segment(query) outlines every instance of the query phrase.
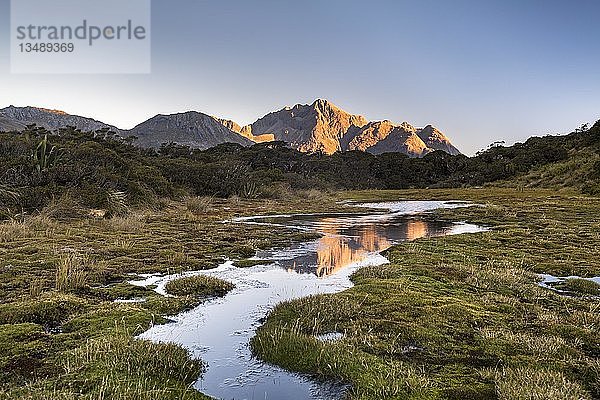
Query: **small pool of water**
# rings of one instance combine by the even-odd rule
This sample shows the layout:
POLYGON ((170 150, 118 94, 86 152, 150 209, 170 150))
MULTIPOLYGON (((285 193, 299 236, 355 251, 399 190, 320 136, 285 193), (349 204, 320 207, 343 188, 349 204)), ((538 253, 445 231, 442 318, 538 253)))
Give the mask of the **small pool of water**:
MULTIPOLYGON (((160 276, 147 276, 142 280, 130 282, 139 285, 156 285, 156 291, 165 296, 164 287, 167 282, 181 276, 202 274, 215 276, 234 283, 237 287, 224 297, 211 300, 192 310, 173 317, 174 322, 153 327, 139 336, 153 341, 178 343, 207 363, 207 370, 194 386, 200 391, 218 399, 286 399, 290 400, 323 399, 340 399, 347 388, 342 383, 324 383, 264 363, 253 356, 249 348, 249 341, 270 310, 280 302, 315 294, 336 293, 353 286, 349 276, 360 267, 385 264, 389 261, 380 252, 400 242, 426 237, 481 232, 484 228, 470 224, 441 221, 424 218, 423 213, 437 209, 463 207, 468 204, 457 202, 408 201, 402 202, 373 203, 360 205, 377 211, 367 210, 360 214, 332 214, 284 215, 265 217, 244 217, 231 222, 233 230, 235 223, 269 224, 322 233, 322 238, 304 243, 295 244, 287 248, 258 252, 255 259, 268 260, 264 264, 246 268, 236 268, 230 261, 211 270, 190 272, 182 275, 160 276)), ((332 332, 322 340, 343 340, 343 334, 332 332)))

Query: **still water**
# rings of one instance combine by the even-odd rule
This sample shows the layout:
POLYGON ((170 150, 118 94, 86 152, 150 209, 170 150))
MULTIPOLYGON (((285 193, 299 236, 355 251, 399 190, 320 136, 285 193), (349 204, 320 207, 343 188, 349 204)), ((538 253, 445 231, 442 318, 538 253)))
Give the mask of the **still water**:
POLYGON ((153 327, 139 337, 156 341, 178 343, 206 362, 207 370, 194 386, 204 393, 219 399, 254 399, 325 400, 341 398, 346 388, 343 384, 319 382, 264 363, 253 357, 249 348, 249 341, 269 311, 279 302, 315 294, 335 293, 351 287, 350 275, 362 266, 386 264, 388 260, 378 253, 399 242, 426 237, 479 232, 484 229, 474 225, 425 219, 423 213, 441 208, 465 207, 466 203, 426 201, 408 201, 366 204, 360 205, 370 209, 361 214, 332 214, 286 215, 266 217, 245 217, 230 222, 233 230, 236 223, 266 224, 322 233, 322 238, 281 249, 259 252, 255 258, 266 262, 249 268, 235 268, 232 262, 227 262, 212 270, 191 272, 173 276, 150 276, 143 280, 131 282, 138 285, 157 285, 156 291, 164 295, 165 283, 178 277, 202 274, 215 276, 236 283, 236 288, 224 297, 211 300, 192 310, 173 317, 174 322, 153 327))

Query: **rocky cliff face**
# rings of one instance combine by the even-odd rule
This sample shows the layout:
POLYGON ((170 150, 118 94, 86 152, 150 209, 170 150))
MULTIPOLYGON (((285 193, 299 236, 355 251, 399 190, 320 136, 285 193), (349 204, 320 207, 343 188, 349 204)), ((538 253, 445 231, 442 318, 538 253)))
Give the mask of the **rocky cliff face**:
POLYGON ((0 131, 20 131, 24 129, 26 125, 16 120, 9 118, 0 115, 0 131))
POLYGON ((352 126, 365 126, 368 121, 362 116, 349 114, 325 100, 317 100, 310 105, 297 105, 293 107, 287 107, 275 112, 268 114, 251 125, 251 132, 255 135, 272 134, 275 140, 283 141, 300 151, 307 152, 316 152, 320 151, 329 154, 342 150, 340 144, 340 140, 352 126))
POLYGON ((252 134, 252 129, 251 125, 249 125, 242 127, 234 121, 225 119, 216 118, 217 121, 229 129, 233 131, 250 140, 255 143, 260 143, 273 141, 275 140, 274 135, 270 134, 265 134, 256 136, 252 134))
POLYGON ((461 154, 444 134, 430 124, 420 130, 407 123, 396 124, 388 120, 369 122, 364 117, 346 112, 328 101, 320 99, 309 105, 300 104, 267 114, 252 124, 243 127, 231 120, 217 118, 197 112, 189 112, 167 115, 158 115, 127 131, 92 119, 68 114, 60 111, 29 107, 10 107, 0 110, 0 130, 23 130, 26 125, 33 124, 52 130, 71 125, 86 132, 107 128, 123 136, 137 136, 136 144, 143 147, 158 147, 163 143, 172 142, 197 148, 204 149, 228 142, 248 145, 276 140, 288 143, 291 147, 303 152, 321 152, 329 154, 339 151, 351 151, 356 150, 379 154, 389 152, 401 152, 412 157, 420 157, 437 149, 452 154, 461 154))
POLYGON ((417 134, 425 144, 429 148, 435 150, 441 150, 446 152, 452 155, 456 155, 461 154, 460 152, 450 141, 444 134, 434 127, 428 124, 424 129, 418 130, 417 134))
POLYGON ((24 129, 26 125, 34 124, 49 130, 54 130, 68 126, 72 126, 83 131, 94 131, 106 128, 120 134, 122 131, 111 125, 89 118, 68 114, 62 111, 31 107, 17 107, 11 106, 0 110, 0 130, 10 131, 11 130, 20 130, 24 129))
POLYGON ((357 128, 351 129, 342 142, 342 149, 350 151, 357 150, 369 152, 373 154, 379 154, 389 152, 401 152, 412 157, 420 157, 431 151, 420 138, 417 134, 417 130, 412 126, 405 122, 399 125, 394 124, 387 120, 383 121, 371 122, 361 128, 357 128), (347 145, 343 144, 347 141, 347 145))
POLYGON ((347 133, 341 138, 341 148, 346 151, 355 151, 353 150, 365 151, 389 135, 391 131, 395 128, 394 124, 387 120, 382 121, 371 122, 361 127, 351 127, 347 133))
POLYGON ((231 120, 218 118, 215 118, 215 120, 224 126, 233 131, 241 134, 242 130, 241 126, 235 122, 231 120))
POLYGON ((251 145, 252 141, 244 137, 227 127, 220 121, 211 116, 196 112, 188 112, 179 114, 163 115, 158 115, 138 125, 131 130, 127 132, 127 136, 136 136, 138 139, 135 143, 143 147, 152 147, 157 148, 163 143, 168 143, 172 142, 200 149, 206 149, 224 143, 237 143, 243 145, 251 145))
POLYGON ((406 154, 412 157, 421 157, 432 151, 432 149, 428 148, 418 136, 413 131, 405 129, 401 127, 395 127, 386 137, 367 149, 366 151, 373 154, 378 154, 394 152, 398 152, 406 154))
POLYGON ((284 141, 297 150, 305 152, 323 152, 329 154, 339 151, 347 151, 358 150, 378 154, 389 152, 401 152, 412 157, 421 157, 432 151, 441 150, 454 154, 461 154, 440 131, 430 125, 422 129, 417 129, 408 123, 396 124, 388 120, 372 122, 368 122, 364 117, 347 113, 326 100, 318 100, 310 105, 297 105, 293 107, 287 107, 279 111, 268 114, 251 125, 251 131, 253 135, 266 134, 272 134, 276 140, 284 141))

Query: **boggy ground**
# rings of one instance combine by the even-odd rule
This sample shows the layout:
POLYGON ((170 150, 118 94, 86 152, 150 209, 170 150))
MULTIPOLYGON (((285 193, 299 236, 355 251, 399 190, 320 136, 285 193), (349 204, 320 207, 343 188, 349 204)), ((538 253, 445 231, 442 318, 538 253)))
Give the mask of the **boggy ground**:
POLYGON ((488 233, 419 240, 388 250, 390 265, 359 270, 353 277, 356 287, 336 295, 311 297, 278 306, 251 344, 260 357, 290 369, 349 382, 353 387, 348 396, 357 399, 521 399, 574 399, 599 398, 599 307, 590 285, 566 284, 566 288, 586 288, 567 297, 537 286, 537 274, 600 276, 600 200, 566 192, 471 189, 446 191, 358 192, 329 196, 316 193, 282 201, 190 199, 180 202, 167 202, 155 210, 132 211, 126 216, 109 219, 80 218, 65 220, 58 204, 21 221, 0 223, 0 399, 200 399, 206 397, 189 387, 202 373, 202 362, 191 360, 185 350, 175 345, 156 344, 132 338, 154 323, 164 323, 166 317, 198 304, 212 294, 221 296, 229 287, 225 282, 183 281, 170 286, 175 297, 163 297, 148 289, 133 287, 125 282, 137 273, 170 273, 214 267, 226 258, 243 260, 257 250, 305 239, 305 234, 262 226, 221 223, 234 216, 243 215, 339 210, 339 199, 466 199, 487 206, 440 211, 436 217, 480 223, 494 228, 488 233), (312 335, 334 331, 346 333, 343 339, 334 343, 320 343, 312 335), (116 303, 112 301, 144 298, 140 303, 116 303))
POLYGON ((257 200, 190 198, 180 202, 165 201, 154 209, 132 211, 125 216, 108 219, 71 217, 82 213, 67 209, 69 202, 59 201, 36 215, 0 224, 0 399, 62 400, 69 399, 200 399, 205 397, 189 386, 199 378, 203 368, 201 362, 191 360, 186 350, 175 345, 157 344, 132 338, 154 324, 167 322, 166 318, 198 304, 212 295, 224 295, 232 286, 223 281, 194 278, 172 282, 167 289, 175 297, 164 297, 147 288, 139 288, 126 283, 140 273, 176 273, 181 271, 213 268, 227 258, 242 259, 254 254, 257 249, 285 245, 305 238, 306 234, 260 226, 223 224, 224 220, 240 215, 327 210, 340 208, 332 197, 313 192, 308 192, 293 200, 273 202, 257 200), (144 302, 113 302, 143 298, 144 302))
POLYGON ((436 217, 473 222, 490 226, 490 232, 418 240, 401 244, 387 251, 390 265, 362 268, 351 277, 356 286, 339 294, 314 296, 281 304, 271 314, 252 342, 253 350, 263 359, 291 370, 313 374, 326 379, 340 379, 353 385, 348 397, 357 399, 600 399, 600 306, 598 284, 567 284, 568 296, 539 286, 539 273, 588 277, 600 275, 600 199, 567 192, 497 189, 487 189, 437 190, 393 192, 359 192, 346 194, 349 198, 374 199, 462 199, 477 202, 485 207, 438 211, 436 217), (344 332, 343 339, 333 342, 320 342, 313 335, 330 332, 344 332))

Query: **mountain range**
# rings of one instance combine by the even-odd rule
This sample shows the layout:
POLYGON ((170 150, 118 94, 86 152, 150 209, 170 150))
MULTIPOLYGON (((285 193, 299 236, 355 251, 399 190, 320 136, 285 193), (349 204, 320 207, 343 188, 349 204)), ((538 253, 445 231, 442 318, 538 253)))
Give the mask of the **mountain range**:
POLYGON ((291 147, 303 152, 319 152, 330 154, 340 151, 360 150, 375 154, 399 151, 412 157, 420 157, 436 150, 441 150, 453 155, 461 153, 442 132, 430 125, 423 128, 416 128, 405 121, 399 125, 388 120, 378 121, 369 121, 361 115, 350 114, 326 100, 319 99, 308 105, 297 104, 268 114, 249 125, 243 127, 231 120, 218 118, 195 111, 165 115, 159 114, 129 130, 123 130, 111 125, 89 118, 68 114, 62 111, 33 107, 8 107, 0 110, 0 131, 19 131, 32 124, 51 130, 71 126, 84 131, 108 129, 124 137, 135 136, 137 146, 157 148, 162 144, 173 142, 194 148, 205 149, 227 142, 248 146, 258 142, 283 141, 291 147))

